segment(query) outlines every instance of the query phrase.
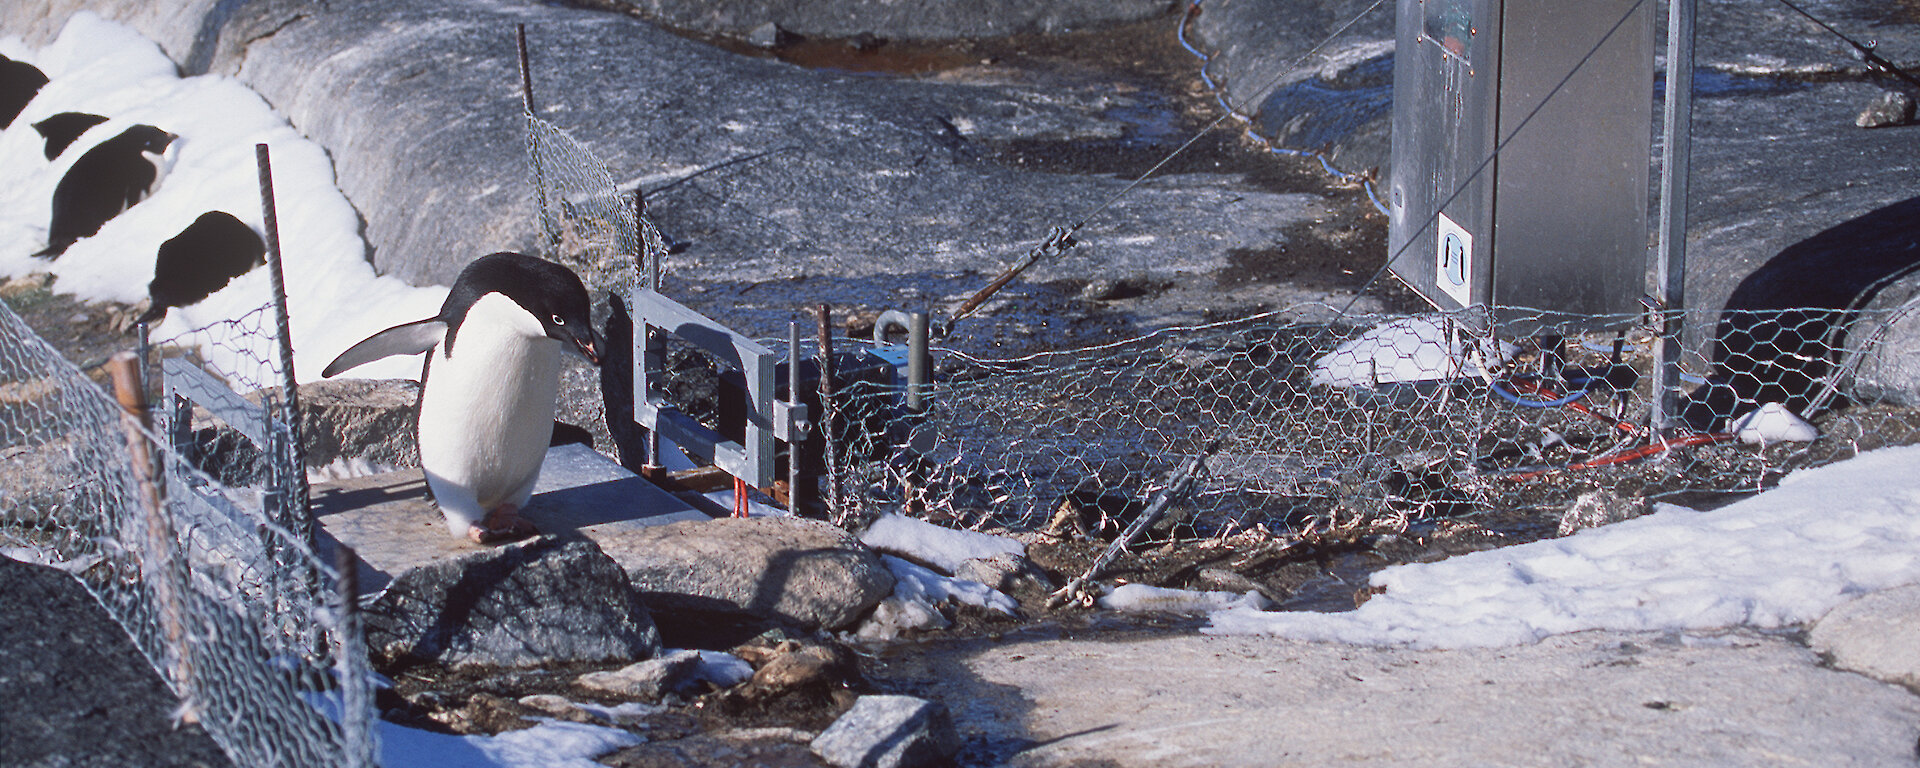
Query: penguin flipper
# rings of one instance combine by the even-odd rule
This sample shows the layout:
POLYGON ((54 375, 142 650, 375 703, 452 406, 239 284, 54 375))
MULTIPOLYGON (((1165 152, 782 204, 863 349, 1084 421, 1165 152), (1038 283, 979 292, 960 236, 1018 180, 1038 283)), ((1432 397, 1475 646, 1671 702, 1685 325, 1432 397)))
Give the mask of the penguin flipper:
POLYGON ((437 318, 431 318, 386 329, 354 345, 342 353, 323 370, 322 377, 329 377, 364 364, 391 356, 419 354, 429 351, 445 337, 448 327, 445 322, 437 318))

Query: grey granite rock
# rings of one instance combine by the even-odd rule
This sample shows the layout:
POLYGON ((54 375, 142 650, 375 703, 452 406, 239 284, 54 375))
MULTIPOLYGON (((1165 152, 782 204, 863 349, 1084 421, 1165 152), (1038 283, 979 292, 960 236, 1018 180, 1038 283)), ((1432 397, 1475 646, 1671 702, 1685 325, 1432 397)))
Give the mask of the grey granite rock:
POLYGON ((915 768, 948 764, 959 748, 960 740, 945 705, 910 696, 894 695, 861 696, 851 708, 811 742, 811 747, 823 760, 839 768, 915 768))
POLYGON ((600 544, 628 572, 634 588, 654 611, 664 614, 686 611, 737 612, 808 628, 840 629, 853 623, 893 590, 894 578, 877 557, 848 533, 822 522, 792 518, 725 518, 601 534, 600 544))
POLYGON ((1873 102, 1856 117, 1855 124, 1863 128, 1879 128, 1905 125, 1913 121, 1915 113, 1915 102, 1912 96, 1900 91, 1888 90, 1882 92, 1873 102))
POLYGON ((367 639, 372 655, 388 661, 429 661, 455 666, 528 666, 558 662, 582 662, 648 658, 660 652, 659 639, 645 605, 634 594, 623 571, 587 538, 545 536, 472 552, 395 574, 391 583, 365 605, 367 639))
POLYGON ((1807 640, 1813 649, 1830 657, 1834 666, 1920 692, 1920 585, 1910 585, 1864 595, 1834 609, 1814 624, 1807 640))
POLYGON ((699 682, 698 673, 701 662, 699 653, 695 651, 679 651, 663 657, 637 662, 616 670, 588 673, 576 679, 576 686, 596 693, 612 695, 625 699, 656 702, 668 694, 684 692, 699 682))
POLYGON ((359 459, 391 467, 419 466, 415 424, 419 384, 405 380, 340 379, 309 382, 299 386, 307 464, 318 466, 343 458, 359 459))

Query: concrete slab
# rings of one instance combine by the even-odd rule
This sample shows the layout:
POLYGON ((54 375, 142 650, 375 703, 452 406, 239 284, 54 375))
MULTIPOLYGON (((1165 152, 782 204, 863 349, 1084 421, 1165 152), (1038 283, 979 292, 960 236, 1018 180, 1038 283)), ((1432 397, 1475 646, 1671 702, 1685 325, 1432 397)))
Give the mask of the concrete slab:
POLYGON ((1446 651, 1378 649, 1260 637, 1160 636, 1142 640, 979 641, 966 650, 938 657, 917 672, 952 710, 962 736, 992 752, 967 762, 1031 766, 1422 766, 1712 766, 1795 765, 1912 766, 1920 727, 1920 697, 1898 687, 1823 667, 1819 656, 1790 638, 1741 632, 1710 636, 1594 632, 1554 637, 1532 646, 1446 651))
MULTIPOLYGON (((322 557, 331 557, 337 542, 352 546, 361 559, 360 582, 362 595, 377 593, 406 569, 466 555, 485 548, 448 532, 442 516, 429 498, 423 475, 417 468, 314 485, 311 494, 322 557)), ((591 539, 608 532, 636 529, 682 521, 711 519, 684 502, 583 445, 550 448, 531 502, 523 513, 545 534, 579 533, 591 539)))

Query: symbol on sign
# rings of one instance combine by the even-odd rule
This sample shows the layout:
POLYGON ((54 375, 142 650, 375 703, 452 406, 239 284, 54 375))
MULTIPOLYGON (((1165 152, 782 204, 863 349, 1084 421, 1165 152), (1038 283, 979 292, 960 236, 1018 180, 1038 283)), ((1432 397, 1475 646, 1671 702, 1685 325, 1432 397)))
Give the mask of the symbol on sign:
POLYGON ((1465 243, 1456 232, 1446 232, 1442 247, 1442 273, 1452 286, 1456 288, 1465 286, 1467 282, 1466 275, 1467 256, 1465 243))
POLYGON ((1438 218, 1438 233, 1435 265, 1436 269, 1435 281, 1438 290, 1464 307, 1472 302, 1474 276, 1472 260, 1473 254, 1473 235, 1443 213, 1438 218))

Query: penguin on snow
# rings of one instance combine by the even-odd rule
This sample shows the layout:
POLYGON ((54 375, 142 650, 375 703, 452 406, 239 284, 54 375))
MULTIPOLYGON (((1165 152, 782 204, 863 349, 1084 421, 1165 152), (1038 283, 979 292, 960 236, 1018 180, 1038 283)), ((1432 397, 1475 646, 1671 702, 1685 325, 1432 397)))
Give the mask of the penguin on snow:
POLYGON ((151 125, 134 126, 90 149, 73 164, 55 188, 52 200, 52 214, 48 230, 49 246, 33 256, 45 258, 59 257, 77 240, 94 235, 107 221, 148 196, 158 187, 167 165, 165 154, 178 137, 151 125))
POLYGON ((55 159, 87 130, 107 120, 104 116, 79 112, 62 112, 36 122, 32 126, 44 139, 46 143, 44 155, 50 161, 55 159))
POLYGON ((202 300, 224 287, 233 279, 264 263, 265 245, 258 233, 232 215, 222 211, 208 211, 158 248, 154 276, 149 285, 150 306, 135 322, 150 323, 164 318, 169 308, 189 306, 202 300))
POLYGON ((390 355, 429 353, 423 372, 418 428, 421 462, 430 491, 454 536, 465 536, 478 543, 491 543, 538 532, 517 514, 530 497, 552 434, 562 351, 572 347, 598 366, 603 348, 591 324, 589 295, 578 276, 564 266, 523 254, 504 252, 478 258, 460 273, 438 315, 384 330, 349 348, 323 370, 325 378, 390 355))

